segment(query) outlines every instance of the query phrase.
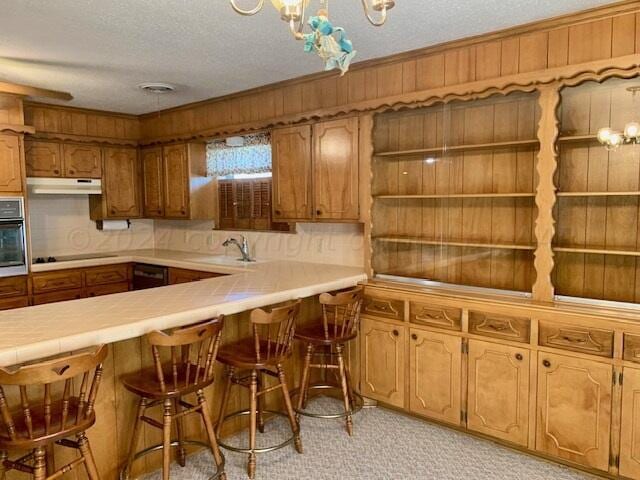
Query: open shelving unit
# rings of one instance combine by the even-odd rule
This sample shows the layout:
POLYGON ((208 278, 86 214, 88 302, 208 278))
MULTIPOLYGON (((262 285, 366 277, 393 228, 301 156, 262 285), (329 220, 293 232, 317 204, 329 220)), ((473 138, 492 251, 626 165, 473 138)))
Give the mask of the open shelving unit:
POLYGON ((576 87, 565 88, 561 93, 559 155, 556 175, 557 199, 554 214, 556 221, 556 234, 553 244, 555 268, 552 277, 556 295, 637 303, 640 299, 640 147, 628 145, 609 152, 597 142, 596 135, 599 128, 609 126, 621 130, 626 122, 638 119, 638 105, 634 105, 632 95, 627 90, 628 86, 640 84, 639 80, 612 79, 601 83, 588 82, 576 87))
POLYGON ((434 281, 443 283, 514 291, 529 292, 535 278, 533 264, 534 239, 536 170, 535 165, 539 142, 536 135, 539 118, 537 94, 517 93, 464 102, 460 101, 409 111, 386 113, 377 116, 374 132, 372 232, 374 274, 434 281))

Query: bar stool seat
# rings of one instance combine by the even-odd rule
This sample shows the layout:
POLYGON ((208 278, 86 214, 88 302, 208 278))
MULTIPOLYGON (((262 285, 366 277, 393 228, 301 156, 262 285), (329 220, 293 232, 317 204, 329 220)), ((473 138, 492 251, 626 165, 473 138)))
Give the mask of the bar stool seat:
POLYGON ((343 336, 332 336, 330 332, 339 331, 338 326, 328 322, 326 330, 322 318, 317 318, 312 324, 299 327, 296 329, 295 339, 300 340, 306 343, 310 343, 316 345, 330 345, 338 343, 347 343, 357 337, 357 332, 350 333, 343 336))
MULTIPOLYGON (((286 357, 266 357, 256 360, 256 344, 253 338, 247 338, 222 346, 219 351, 218 361, 223 364, 243 369, 257 369, 270 367, 274 367, 286 360, 286 357)), ((269 348, 269 342, 264 340, 259 340, 259 347, 261 351, 267 352, 269 348)), ((275 343, 271 341, 271 349, 275 348, 275 343)))
MULTIPOLYGON (((213 377, 205 379, 204 381, 196 382, 196 368, 190 368, 188 373, 186 365, 180 365, 176 367, 177 381, 177 387, 171 382, 165 384, 165 391, 158 380, 158 376, 156 367, 148 367, 134 373, 123 375, 120 379, 126 389, 137 395, 151 399, 170 398, 187 395, 198 391, 199 389, 207 387, 213 383, 214 379, 213 377), (187 372, 189 376, 187 379, 187 372)), ((167 362, 162 364, 162 369, 164 378, 173 379, 173 365, 167 362)))

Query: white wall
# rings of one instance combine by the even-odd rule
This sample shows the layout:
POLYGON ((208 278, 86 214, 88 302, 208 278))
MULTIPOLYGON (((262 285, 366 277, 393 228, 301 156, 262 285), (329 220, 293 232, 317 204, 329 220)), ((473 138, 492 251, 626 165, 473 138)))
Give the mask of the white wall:
POLYGON ((154 228, 152 220, 133 220, 130 230, 102 232, 96 229, 96 225, 89 217, 89 201, 87 195, 32 195, 29 199, 29 214, 32 249, 32 257, 70 255, 145 248, 154 248, 154 228))
POLYGON ((252 255, 260 259, 281 259, 353 266, 364 266, 363 226, 359 224, 297 224, 297 233, 238 232, 226 231, 213 231, 213 222, 192 222, 160 220, 155 222, 155 240, 156 248, 198 252, 203 253, 236 255, 239 253, 237 247, 233 246, 225 248, 222 244, 226 238, 243 233, 249 240, 252 255))

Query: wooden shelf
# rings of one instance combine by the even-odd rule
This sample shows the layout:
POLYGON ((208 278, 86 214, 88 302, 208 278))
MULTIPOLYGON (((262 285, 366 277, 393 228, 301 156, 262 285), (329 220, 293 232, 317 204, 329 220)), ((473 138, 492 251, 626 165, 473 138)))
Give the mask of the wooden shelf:
POLYGON ((484 193, 482 194, 444 194, 422 195, 374 195, 373 198, 378 199, 445 199, 452 198, 450 199, 463 198, 461 199, 470 198, 533 198, 537 195, 534 193, 484 193))
POLYGON ((559 136, 557 140, 558 143, 589 143, 598 142, 596 134, 590 134, 588 135, 571 135, 559 136))
POLYGON ((613 255, 624 256, 640 256, 640 251, 625 249, 618 248, 598 247, 585 247, 563 246, 552 246, 553 250, 556 252, 579 253, 592 254, 613 255))
POLYGON ((598 197, 621 196, 640 196, 640 191, 629 191, 609 192, 599 191, 597 192, 557 192, 557 197, 598 197))
POLYGON ((382 236, 378 237, 374 237, 375 240, 383 242, 392 243, 415 244, 432 245, 468 247, 474 248, 495 249, 522 250, 535 250, 536 246, 532 245, 493 243, 486 243, 466 241, 435 240, 418 237, 399 236, 382 236))
POLYGON ((375 153, 374 155, 380 157, 408 156, 424 154, 437 153, 462 152, 476 150, 487 150, 503 148, 516 147, 539 146, 539 140, 517 140, 519 141, 498 142, 479 144, 460 145, 452 146, 410 150, 391 151, 375 153))

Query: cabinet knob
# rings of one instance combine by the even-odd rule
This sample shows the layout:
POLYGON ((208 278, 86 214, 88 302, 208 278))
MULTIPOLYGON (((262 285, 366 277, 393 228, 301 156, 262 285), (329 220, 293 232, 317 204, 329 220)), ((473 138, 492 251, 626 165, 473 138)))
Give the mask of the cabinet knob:
POLYGON ((551 366, 551 362, 550 361, 545 359, 542 363, 544 367, 549 368, 551 366))
POLYGON ((413 340, 417 340, 418 338, 417 334, 413 333, 411 336, 411 337, 413 340))
POLYGON ((116 213, 115 209, 111 209, 110 212, 112 215, 115 215, 116 213))
POLYGON ((275 210, 274 214, 275 213, 278 217, 279 216, 283 213, 279 210, 275 210))
POLYGON ((185 210, 181 210, 181 214, 184 215, 186 215, 186 211, 185 210))
POLYGON ((394 329, 392 333, 393 333, 393 335, 397 337, 398 335, 399 337, 399 331, 395 329, 394 329))
POLYGON ((515 356, 516 360, 521 361, 523 360, 523 355, 520 353, 519 353, 515 354, 515 356))
POLYGON ((75 175, 75 171, 73 170, 69 170, 69 173, 73 175, 74 173, 75 175))
POLYGON ((53 173, 57 175, 58 174, 60 173, 59 170, 55 169, 54 171, 53 169, 53 173))
POLYGON ((316 214, 318 215, 322 215, 322 211, 320 210, 316 210, 316 214))

